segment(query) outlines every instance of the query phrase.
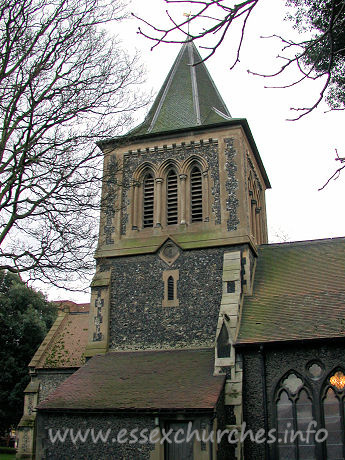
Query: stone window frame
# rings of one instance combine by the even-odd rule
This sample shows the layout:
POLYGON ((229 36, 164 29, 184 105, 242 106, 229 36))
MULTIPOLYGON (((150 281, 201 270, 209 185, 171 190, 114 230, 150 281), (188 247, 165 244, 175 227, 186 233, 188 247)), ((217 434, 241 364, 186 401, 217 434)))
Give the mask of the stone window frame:
POLYGON ((155 224, 155 220, 157 201, 157 172, 155 167, 152 163, 145 162, 137 169, 133 176, 132 186, 131 203, 131 224, 132 230, 136 230, 151 231, 155 224), (144 182, 145 178, 148 174, 152 175, 154 182, 154 202, 153 225, 152 227, 144 227, 143 224, 144 188, 144 182))
POLYGON ((161 227, 168 228, 172 228, 178 225, 181 221, 181 211, 182 207, 181 196, 181 181, 179 171, 179 165, 174 161, 169 161, 165 166, 164 170, 161 174, 162 182, 163 186, 160 191, 161 197, 160 204, 161 202, 160 210, 157 209, 157 214, 159 214, 161 218, 159 223, 161 227), (177 178, 177 223, 169 224, 168 223, 168 176, 172 171, 176 174, 177 178))
MULTIPOLYGON (((202 183, 203 183, 201 167, 196 163, 190 170, 190 185, 189 189, 190 199, 190 212, 191 216, 190 220, 192 224, 193 223, 203 221, 204 213, 204 206, 203 201, 204 197, 202 183), (193 220, 193 199, 196 200, 201 197, 201 219, 199 216, 198 212, 196 217, 195 215, 193 220), (194 181, 194 187, 196 182, 202 185, 198 195, 196 192, 193 197, 193 180, 194 181), (195 172, 197 172, 198 176, 196 179, 195 172)), ((199 207, 195 206, 194 209, 199 207)), ((194 213, 195 214, 195 210, 194 213)))
POLYGON ((202 224, 204 222, 209 222, 210 218, 209 215, 210 209, 209 196, 209 172, 208 165, 206 161, 194 155, 194 156, 189 157, 184 166, 181 176, 183 176, 185 183, 185 221, 190 225, 194 226, 202 224), (192 204, 191 196, 192 192, 191 187, 191 173, 196 166, 201 172, 202 184, 202 220, 200 221, 192 222, 191 208, 192 204))
POLYGON ((235 357, 235 354, 231 335, 229 319, 227 315, 224 315, 224 318, 218 331, 217 331, 215 343, 215 362, 216 366, 230 366, 233 361, 235 357), (221 331, 223 327, 225 327, 227 334, 228 341, 229 347, 229 355, 225 357, 219 357, 218 354, 218 341, 220 338, 221 331))
POLYGON ((162 277, 164 285, 164 297, 162 301, 162 307, 175 307, 179 306, 177 283, 179 279, 179 270, 167 270, 163 271, 162 277), (174 288, 174 298, 171 300, 168 299, 168 282, 169 278, 173 278, 174 288))
POLYGON ((154 225, 154 216, 155 196, 155 178, 153 172, 149 169, 147 169, 143 175, 143 179, 142 184, 143 182, 142 193, 143 194, 142 201, 142 227, 145 228, 152 228, 154 225), (152 206, 153 207, 152 212, 152 225, 145 225, 145 185, 146 181, 149 177, 152 178, 153 191, 152 206))
POLYGON ((209 221, 210 204, 209 173, 208 165, 205 159, 196 155, 192 155, 182 162, 170 158, 161 163, 158 167, 148 162, 144 162, 134 173, 133 178, 131 216, 132 229, 146 232, 154 227, 160 227, 166 229, 174 228, 180 225, 196 226, 209 221), (192 170, 196 167, 199 167, 202 177, 202 190, 203 212, 202 221, 191 222, 191 182, 190 178, 192 170), (172 169, 176 172, 178 179, 178 224, 167 225, 167 176, 172 169), (148 173, 152 174, 154 181, 154 206, 153 227, 143 227, 143 181, 148 173))

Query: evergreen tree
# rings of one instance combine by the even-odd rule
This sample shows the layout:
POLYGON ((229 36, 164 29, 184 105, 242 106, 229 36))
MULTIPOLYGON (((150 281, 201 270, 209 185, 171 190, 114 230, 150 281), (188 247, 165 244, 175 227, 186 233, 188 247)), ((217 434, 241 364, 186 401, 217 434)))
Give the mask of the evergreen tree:
POLYGON ((8 431, 11 427, 15 427, 19 421, 23 412, 23 403, 24 397, 23 392, 30 380, 27 367, 35 352, 41 343, 56 317, 56 307, 45 299, 42 293, 35 291, 24 284, 17 275, 4 271, 0 271, 0 403, 0 434, 8 431))

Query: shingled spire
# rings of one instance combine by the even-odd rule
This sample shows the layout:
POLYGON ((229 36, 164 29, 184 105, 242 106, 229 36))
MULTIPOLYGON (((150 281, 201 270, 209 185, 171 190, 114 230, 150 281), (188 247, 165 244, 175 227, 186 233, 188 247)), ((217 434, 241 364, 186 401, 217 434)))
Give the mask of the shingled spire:
POLYGON ((203 61, 196 66, 192 65, 203 60, 193 42, 185 42, 178 55, 144 122, 129 134, 138 135, 156 133, 178 129, 189 128, 200 125, 208 125, 229 120, 231 116, 216 87, 203 61))

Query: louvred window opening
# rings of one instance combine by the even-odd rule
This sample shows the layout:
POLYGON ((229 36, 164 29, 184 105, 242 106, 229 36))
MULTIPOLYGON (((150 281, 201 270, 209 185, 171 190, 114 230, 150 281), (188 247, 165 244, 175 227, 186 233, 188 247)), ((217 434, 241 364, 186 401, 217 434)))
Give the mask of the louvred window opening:
POLYGON ((153 227, 154 205, 154 180, 153 175, 149 174, 145 177, 144 182, 143 193, 144 197, 143 202, 143 228, 149 227, 153 227))

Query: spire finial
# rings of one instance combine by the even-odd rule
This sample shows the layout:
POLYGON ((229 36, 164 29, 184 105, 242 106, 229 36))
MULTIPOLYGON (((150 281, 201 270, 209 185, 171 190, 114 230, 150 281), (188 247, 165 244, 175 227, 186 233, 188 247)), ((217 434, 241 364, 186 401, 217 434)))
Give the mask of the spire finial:
POLYGON ((188 14, 187 12, 183 13, 184 16, 188 18, 188 23, 186 24, 188 24, 187 28, 188 26, 187 33, 190 38, 190 22, 189 20, 192 15, 191 11, 188 14))

